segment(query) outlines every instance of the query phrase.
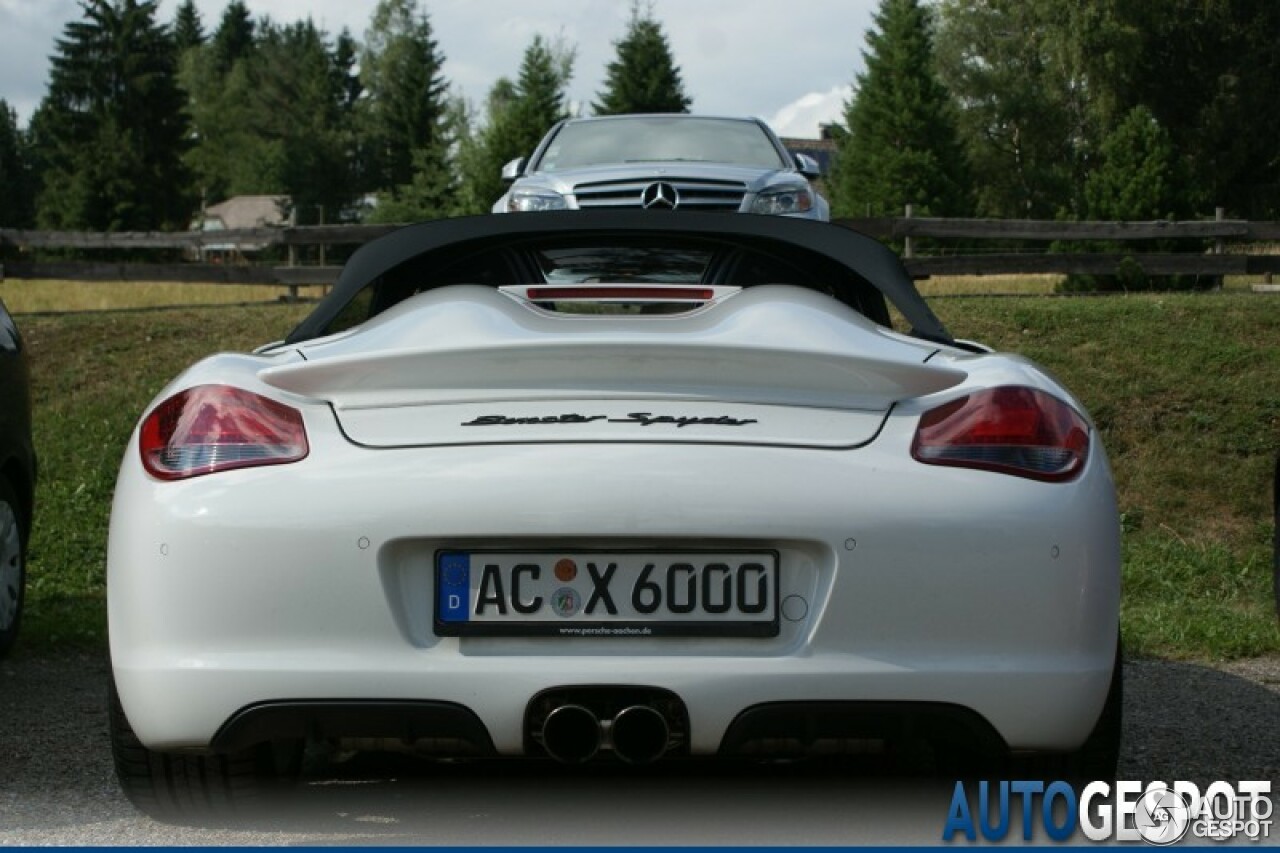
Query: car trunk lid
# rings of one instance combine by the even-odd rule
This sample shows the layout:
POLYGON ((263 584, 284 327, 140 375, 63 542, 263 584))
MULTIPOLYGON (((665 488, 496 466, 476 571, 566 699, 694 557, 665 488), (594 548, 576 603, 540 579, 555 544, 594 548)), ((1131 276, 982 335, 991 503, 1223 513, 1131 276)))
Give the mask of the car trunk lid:
POLYGON ((328 402, 351 441, 373 447, 510 442, 620 441, 741 443, 823 447, 854 447, 872 440, 895 401, 941 391, 963 380, 963 371, 924 364, 937 347, 881 328, 828 296, 796 287, 718 288, 710 300, 674 314, 610 316, 552 311, 515 293, 462 285, 420 294, 350 332, 299 347, 303 361, 263 370, 262 379, 277 388, 328 402))

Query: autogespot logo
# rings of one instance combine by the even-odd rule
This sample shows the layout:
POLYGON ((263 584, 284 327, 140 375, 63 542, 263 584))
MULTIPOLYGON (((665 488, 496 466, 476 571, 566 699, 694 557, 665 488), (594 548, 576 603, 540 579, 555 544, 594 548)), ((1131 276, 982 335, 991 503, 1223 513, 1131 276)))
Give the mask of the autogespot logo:
POLYGON ((969 840, 1004 841, 1011 831, 1020 830, 1023 841, 1034 841, 1040 834, 1057 843, 1073 839, 1078 832, 1091 842, 1142 841, 1159 846, 1174 844, 1189 836, 1197 840, 1224 841, 1242 836, 1253 842, 1269 838, 1273 811, 1270 781, 1213 782, 1202 794, 1196 784, 1179 780, 1173 783, 1125 781, 1088 783, 1079 793, 1066 781, 1015 780, 977 783, 976 798, 963 781, 956 784, 941 838, 950 843, 958 834, 969 840))
POLYGON ((1180 794, 1168 788, 1151 785, 1143 794, 1136 805, 1134 815, 1135 828, 1142 839, 1152 844, 1162 846, 1179 842, 1186 834, 1191 822, 1191 809, 1186 799, 1180 794))

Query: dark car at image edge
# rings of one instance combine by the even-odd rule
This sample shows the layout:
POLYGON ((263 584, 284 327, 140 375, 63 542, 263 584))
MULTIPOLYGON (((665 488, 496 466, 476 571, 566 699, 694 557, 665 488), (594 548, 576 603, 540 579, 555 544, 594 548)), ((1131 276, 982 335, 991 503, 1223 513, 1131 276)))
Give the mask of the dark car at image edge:
POLYGON ((36 458, 32 439, 29 371, 24 345, 15 323, 2 302, 0 302, 0 657, 6 656, 17 637, 24 599, 26 546, 29 540, 34 503, 34 490, 36 475, 36 458))

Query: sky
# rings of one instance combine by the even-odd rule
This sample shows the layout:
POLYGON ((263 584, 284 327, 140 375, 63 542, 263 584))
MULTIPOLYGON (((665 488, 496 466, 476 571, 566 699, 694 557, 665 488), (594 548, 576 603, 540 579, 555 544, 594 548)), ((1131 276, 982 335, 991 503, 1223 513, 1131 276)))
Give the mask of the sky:
MULTIPOLYGON (((780 135, 816 139, 819 123, 840 119, 856 72, 863 68, 864 36, 879 0, 810 0, 794 5, 776 0, 652 0, 653 16, 663 24, 695 113, 757 116, 769 122, 780 135)), ((491 85, 501 76, 516 77, 523 52, 535 34, 562 39, 578 48, 569 99, 589 107, 602 88, 606 66, 616 55, 614 43, 624 35, 631 0, 418 0, 428 14, 440 49, 445 55, 444 73, 454 88, 479 110, 491 85)), ((82 16, 78 0, 0 0, 0 96, 16 110, 24 127, 47 87, 50 56, 67 23, 82 16)), ((254 17, 268 16, 280 24, 310 18, 332 36, 346 27, 361 42, 376 0, 245 0, 254 17)), ((215 29, 228 0, 196 0, 206 33, 215 29)), ((159 19, 170 22, 180 0, 159 0, 159 19)))

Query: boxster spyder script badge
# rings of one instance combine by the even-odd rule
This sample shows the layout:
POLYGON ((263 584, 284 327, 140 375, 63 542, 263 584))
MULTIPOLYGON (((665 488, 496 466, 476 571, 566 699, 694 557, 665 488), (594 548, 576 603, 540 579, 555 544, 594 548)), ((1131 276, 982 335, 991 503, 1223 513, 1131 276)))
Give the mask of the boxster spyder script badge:
POLYGON ((682 427, 693 425, 731 426, 736 427, 758 422, 754 419, 740 419, 727 416, 712 416, 704 417, 690 416, 656 415, 644 412, 630 414, 621 418, 611 418, 606 415, 584 415, 571 413, 556 415, 525 417, 511 417, 503 415, 484 415, 467 422, 462 422, 461 426, 485 426, 588 423, 599 421, 611 423, 632 424, 644 427, 661 424, 682 427))

